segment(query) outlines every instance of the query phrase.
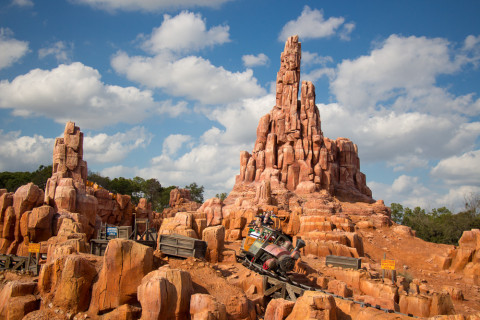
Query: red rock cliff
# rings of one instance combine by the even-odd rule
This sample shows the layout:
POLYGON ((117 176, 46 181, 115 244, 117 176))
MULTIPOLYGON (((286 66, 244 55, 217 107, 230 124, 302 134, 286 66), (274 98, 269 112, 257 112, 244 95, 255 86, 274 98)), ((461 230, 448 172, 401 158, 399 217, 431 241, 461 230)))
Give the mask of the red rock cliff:
POLYGON ((347 138, 339 138, 332 140, 323 136, 319 111, 315 103, 315 88, 312 82, 306 81, 301 82, 300 99, 297 101, 300 79, 301 44, 298 40, 298 36, 293 36, 287 40, 284 51, 281 55, 281 63, 276 82, 276 104, 271 111, 260 119, 257 129, 257 137, 252 154, 242 150, 240 157, 240 173, 236 178, 236 183, 234 189, 238 191, 256 187, 263 181, 270 181, 272 190, 286 190, 297 193, 311 193, 325 189, 330 195, 338 197, 343 200, 373 202, 371 191, 366 184, 366 177, 360 170, 360 165, 357 146, 347 138))

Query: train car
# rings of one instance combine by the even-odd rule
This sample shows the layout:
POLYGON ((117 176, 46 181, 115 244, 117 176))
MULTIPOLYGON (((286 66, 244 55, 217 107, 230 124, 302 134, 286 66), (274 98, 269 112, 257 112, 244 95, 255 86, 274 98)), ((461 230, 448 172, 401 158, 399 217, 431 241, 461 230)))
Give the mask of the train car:
POLYGON ((300 249, 304 247, 305 243, 302 239, 298 239, 294 249, 291 237, 265 224, 257 225, 252 225, 247 236, 242 242, 241 251, 238 257, 247 267, 254 268, 260 271, 268 271, 285 276, 287 272, 292 271, 295 265, 296 260, 300 259, 300 249))

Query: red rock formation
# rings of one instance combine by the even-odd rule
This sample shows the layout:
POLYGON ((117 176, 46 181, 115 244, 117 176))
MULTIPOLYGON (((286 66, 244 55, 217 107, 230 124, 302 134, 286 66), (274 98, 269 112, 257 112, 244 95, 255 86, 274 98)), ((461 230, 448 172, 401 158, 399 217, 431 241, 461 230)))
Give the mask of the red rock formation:
POLYGON ((48 179, 45 192, 45 203, 53 207, 58 211, 62 209, 74 213, 78 213, 86 217, 90 228, 85 227, 85 232, 91 231, 86 235, 89 237, 93 236, 98 206, 98 201, 94 196, 87 194, 86 190, 87 174, 87 163, 83 159, 83 134, 77 126, 72 122, 67 122, 64 132, 64 138, 57 138, 55 142, 53 157, 53 170, 52 177, 48 179))
POLYGON ((131 304, 136 302, 137 288, 141 283, 143 277, 151 271, 153 267, 153 252, 152 248, 142 245, 133 241, 120 239, 113 239, 109 243, 105 252, 103 266, 93 287, 92 292, 92 298, 90 306, 90 310, 96 313, 111 310, 124 304, 131 304))
POLYGON ((40 300, 35 294, 36 284, 35 282, 28 282, 12 281, 7 283, 0 293, 0 319, 22 319, 26 314, 39 308, 40 300))
POLYGON ((227 318, 226 306, 218 302, 213 296, 206 294, 198 294, 191 295, 190 306, 190 311, 191 319, 194 320, 212 319, 213 320, 226 320, 227 318))
POLYGON ((170 191, 169 207, 164 209, 162 213, 162 217, 166 218, 173 217, 178 212, 195 211, 201 207, 201 204, 197 202, 191 200, 190 190, 178 188, 175 188, 170 191))
MULTIPOLYGON (((333 140, 324 137, 321 128, 320 114, 315 102, 315 87, 311 82, 305 81, 301 82, 300 100, 297 100, 299 91, 300 81, 301 44, 298 40, 298 36, 293 36, 287 40, 284 51, 281 55, 281 64, 276 83, 276 104, 271 111, 260 119, 257 129, 257 137, 252 154, 242 150, 240 157, 240 173, 236 178, 235 191, 239 192, 251 188, 255 189, 259 182, 269 181, 273 190, 286 190, 297 193, 307 194, 325 189, 330 194, 346 200, 373 202, 370 189, 366 185, 366 179, 364 174, 360 172, 360 164, 357 147, 354 143, 344 137, 333 140)), ((269 202, 269 187, 262 183, 262 189, 257 196, 256 201, 269 202)), ((230 201, 236 196, 234 191, 230 201)))
POLYGON ((185 271, 174 269, 165 266, 148 274, 143 278, 138 290, 138 299, 142 306, 142 319, 187 319, 190 311, 190 298, 193 292, 193 284, 189 273, 185 271))

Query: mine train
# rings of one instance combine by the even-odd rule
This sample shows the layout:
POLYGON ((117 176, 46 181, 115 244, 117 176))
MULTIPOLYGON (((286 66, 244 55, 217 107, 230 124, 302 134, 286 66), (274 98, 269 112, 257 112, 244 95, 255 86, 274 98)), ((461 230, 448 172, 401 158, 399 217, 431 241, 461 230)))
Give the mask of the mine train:
POLYGON ((247 236, 243 240, 241 247, 240 253, 236 258, 240 260, 247 266, 253 269, 253 267, 259 271, 266 271, 286 276, 286 273, 293 270, 296 262, 300 257, 300 249, 305 246, 305 242, 301 239, 297 239, 295 248, 293 247, 291 237, 272 227, 268 220, 262 221, 252 222, 249 225, 249 231, 247 236))

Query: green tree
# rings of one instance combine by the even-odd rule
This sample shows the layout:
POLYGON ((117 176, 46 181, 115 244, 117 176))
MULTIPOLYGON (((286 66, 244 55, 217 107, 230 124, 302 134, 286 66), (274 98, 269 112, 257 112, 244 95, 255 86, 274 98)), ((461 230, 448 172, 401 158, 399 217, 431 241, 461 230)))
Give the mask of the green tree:
POLYGON ((404 210, 403 206, 401 204, 395 203, 391 203, 390 210, 391 208, 391 217, 393 221, 399 224, 401 224, 403 220, 404 210))
POLYGON ((215 198, 216 197, 218 198, 222 201, 224 201, 228 195, 228 194, 224 192, 219 194, 216 194, 215 198))
POLYGON ((159 202, 159 206, 161 209, 166 208, 169 206, 170 196, 170 191, 178 187, 174 186, 170 186, 166 188, 161 189, 163 190, 162 191, 159 202))
POLYGON ((152 208, 156 211, 161 211, 162 208, 161 203, 161 197, 163 189, 160 183, 157 179, 152 178, 147 180, 143 183, 142 190, 144 192, 146 199, 152 203, 152 208))
POLYGON ((39 187, 44 190, 45 190, 47 180, 52 176, 53 169, 52 165, 46 166, 40 165, 38 169, 34 172, 32 173, 31 177, 31 181, 39 187))
POLYGON ((89 171, 88 173, 87 180, 95 183, 105 189, 110 190, 111 188, 110 183, 111 185, 111 181, 109 177, 105 177, 100 174, 97 172, 93 172, 89 171))
POLYGON ((36 171, 32 172, 10 172, 6 171, 0 173, 0 188, 4 188, 11 192, 15 192, 20 186, 25 185, 32 182, 41 188, 45 189, 46 182, 52 174, 52 166, 47 166, 41 165, 36 171))
POLYGON ((204 201, 204 195, 203 197, 204 187, 202 186, 198 186, 196 182, 194 182, 189 185, 184 187, 189 190, 190 190, 191 199, 194 201, 201 203, 205 202, 204 201))

